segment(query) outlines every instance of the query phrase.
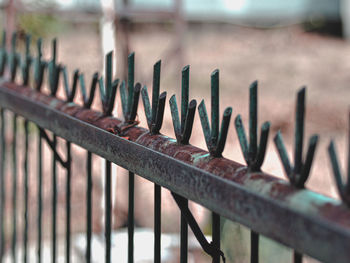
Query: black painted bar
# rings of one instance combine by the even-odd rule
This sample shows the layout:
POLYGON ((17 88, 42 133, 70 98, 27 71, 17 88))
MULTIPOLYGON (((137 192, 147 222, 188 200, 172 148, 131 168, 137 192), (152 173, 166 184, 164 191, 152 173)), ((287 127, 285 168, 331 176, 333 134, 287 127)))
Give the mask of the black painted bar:
POLYGON ((129 204, 128 205, 128 261, 129 263, 133 263, 134 261, 134 183, 135 177, 134 173, 130 172, 129 173, 129 186, 128 195, 129 193, 128 200, 129 204))
POLYGON ((160 263, 161 261, 161 188, 158 184, 154 184, 154 262, 156 263, 160 263))

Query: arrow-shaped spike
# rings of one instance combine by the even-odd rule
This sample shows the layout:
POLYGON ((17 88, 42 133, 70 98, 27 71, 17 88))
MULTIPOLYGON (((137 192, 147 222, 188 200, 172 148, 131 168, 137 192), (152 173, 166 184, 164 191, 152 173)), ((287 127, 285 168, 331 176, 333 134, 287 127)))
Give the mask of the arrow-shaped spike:
MULTIPOLYGON (((331 141, 329 146, 328 149, 329 154, 333 170, 334 177, 335 179, 339 194, 340 194, 341 198, 345 201, 345 194, 344 190, 345 188, 342 179, 341 172, 337 156, 335 146, 334 141, 331 141)), ((350 203, 348 204, 349 206, 350 204, 350 203)))
POLYGON ((13 83, 16 77, 17 69, 19 61, 19 59, 18 55, 16 51, 17 35, 17 33, 15 32, 13 32, 11 41, 11 45, 10 62, 11 80, 13 83))
POLYGON ((294 167, 291 166, 289 160, 283 141, 282 137, 280 132, 278 132, 274 139, 276 146, 286 174, 290 181, 295 187, 299 188, 303 188, 305 183, 308 179, 312 163, 318 140, 318 135, 313 135, 310 139, 306 158, 305 163, 303 163, 302 152, 303 147, 304 127, 305 103, 305 96, 306 90, 304 86, 303 88, 299 90, 297 98, 296 116, 295 139, 295 145, 294 152, 295 160, 294 167))
POLYGON ((66 96, 67 103, 68 102, 72 102, 74 99, 76 92, 77 85, 79 77, 79 70, 75 70, 73 75, 72 88, 70 89, 67 70, 65 66, 64 66, 62 70, 64 79, 64 89, 66 96))
POLYGON ((57 60, 57 40, 56 38, 52 40, 51 60, 48 65, 49 79, 49 84, 52 97, 53 96, 55 96, 57 92, 58 88, 60 72, 62 67, 60 65, 56 64, 57 60))
POLYGON ((82 74, 79 75, 80 88, 81 90, 83 101, 84 107, 89 109, 91 107, 94 97, 96 88, 99 78, 99 76, 97 72, 93 75, 93 76, 90 89, 89 97, 87 97, 84 75, 82 74))
POLYGON ((5 69, 7 61, 6 41, 6 31, 4 30, 2 34, 2 38, 0 52, 0 76, 3 76, 5 69))
POLYGON ((140 93, 141 91, 141 85, 142 84, 138 83, 134 86, 134 71, 135 55, 136 54, 132 53, 128 56, 128 78, 127 83, 128 87, 126 90, 126 85, 125 81, 122 82, 120 88, 122 110, 125 122, 130 123, 134 122, 137 115, 137 111, 140 93))
POLYGON ((132 102, 134 90, 134 81, 135 63, 135 53, 131 53, 128 57, 128 105, 128 110, 127 115, 131 114, 130 113, 132 102))
POLYGON ((158 61, 154 66, 153 78, 152 97, 152 105, 151 107, 148 93, 146 85, 142 88, 141 93, 146 117, 148 126, 151 134, 158 134, 161 128, 163 120, 165 104, 166 96, 166 91, 159 95, 160 85, 160 79, 161 61, 158 61))
POLYGON ((112 65, 113 53, 111 50, 106 56, 105 83, 104 85, 103 78, 104 77, 100 77, 99 82, 99 86, 100 94, 102 105, 103 112, 105 116, 110 116, 112 113, 114 106, 115 98, 119 81, 119 79, 116 79, 116 80, 112 82, 112 65))
POLYGON ((246 135, 243 123, 240 115, 237 115, 235 122, 235 126, 238 137, 243 154, 245 160, 248 166, 251 171, 260 171, 263 162, 265 157, 266 147, 269 133, 270 123, 266 122, 262 125, 261 129, 260 142, 258 148, 257 129, 258 116, 257 105, 258 105, 257 92, 258 84, 256 80, 250 85, 249 94, 250 92, 249 99, 249 145, 246 135))
POLYGON ((45 69, 47 65, 45 61, 42 61, 42 40, 40 37, 37 41, 37 51, 38 55, 35 63, 34 72, 34 76, 35 86, 36 90, 40 91, 42 86, 44 74, 45 69))
POLYGON ((22 66, 21 67, 22 71, 23 83, 24 86, 27 86, 29 82, 29 77, 30 69, 32 62, 32 58, 30 54, 31 37, 32 36, 28 34, 26 35, 25 48, 25 55, 22 66))
POLYGON ((215 70, 211 75, 211 130, 208 117, 204 101, 203 99, 198 107, 201 124, 208 150, 212 156, 217 157, 221 157, 224 146, 226 141, 229 124, 232 113, 232 108, 230 107, 226 108, 223 115, 223 119, 220 132, 219 134, 219 70, 215 70))
POLYGON ((290 163, 286 149, 283 142, 283 138, 281 133, 282 132, 278 131, 274 139, 275 144, 279 154, 281 160, 284 168, 285 172, 291 182, 293 180, 291 176, 292 172, 292 167, 290 163))
POLYGON ((329 145, 328 150, 329 155, 333 171, 333 173, 336 183, 338 191, 342 199, 346 204, 346 205, 350 207, 350 112, 349 115, 349 122, 348 141, 348 145, 347 172, 347 180, 346 184, 344 184, 342 178, 342 174, 338 160, 334 141, 332 140, 329 145))
POLYGON ((189 139, 191 135, 193 125, 195 110, 197 105, 196 100, 192 100, 188 105, 189 95, 189 66, 185 66, 182 71, 182 84, 181 95, 182 93, 181 102, 181 123, 180 121, 177 103, 176 101, 176 97, 174 94, 169 100, 172 118, 175 133, 178 143, 185 144, 189 144, 189 139))

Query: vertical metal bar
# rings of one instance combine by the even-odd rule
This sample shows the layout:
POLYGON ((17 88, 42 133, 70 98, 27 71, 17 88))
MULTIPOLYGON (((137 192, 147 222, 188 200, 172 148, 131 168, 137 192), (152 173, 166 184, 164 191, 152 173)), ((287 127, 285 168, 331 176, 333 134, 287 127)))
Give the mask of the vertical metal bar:
POLYGON ((257 150, 257 114, 258 116, 257 108, 258 104, 257 97, 257 82, 255 82, 251 85, 250 90, 249 117, 249 154, 251 158, 256 158, 257 150))
POLYGON ((161 261, 161 188, 158 184, 154 184, 154 262, 156 263, 160 263, 161 261))
POLYGON ((38 133, 38 183, 38 233, 37 256, 37 262, 40 263, 42 262, 41 258, 42 238, 42 139, 40 131, 38 133))
MULTIPOLYGON (((183 263, 187 263, 188 259, 188 227, 187 222, 182 212, 181 213, 181 228, 180 247, 180 262, 183 263)), ((186 205, 188 208, 188 200, 185 200, 186 205)))
POLYGON ((70 251, 71 231, 71 143, 67 141, 66 143, 67 157, 67 165, 66 170, 67 174, 66 183, 66 262, 69 263, 70 261, 70 251))
MULTIPOLYGON (((57 162, 54 152, 52 155, 52 205, 52 263, 56 262, 56 229, 57 209, 57 187, 56 160, 57 162)), ((53 137, 53 151, 57 150, 56 149, 57 142, 57 138, 54 134, 53 137)))
POLYGON ((211 113, 211 133, 212 143, 215 145, 217 141, 219 134, 219 70, 215 70, 211 75, 211 108, 212 106, 211 113))
POLYGON ((258 263, 259 261, 259 234, 253 231, 251 231, 251 263, 258 263))
POLYGON ((298 174, 301 172, 302 164, 302 159, 303 141, 304 129, 305 107, 305 87, 298 92, 297 99, 296 113, 295 142, 295 156, 294 173, 298 174))
POLYGON ((12 205, 13 209, 12 234, 12 254, 13 262, 16 262, 16 240, 17 232, 16 228, 17 220, 17 157, 16 153, 17 135, 17 115, 13 115, 13 129, 12 156, 12 187, 12 205))
POLYGON ((158 61, 154 66, 153 78, 152 97, 152 123, 155 123, 157 114, 158 104, 160 89, 160 77, 161 65, 161 61, 158 61))
POLYGON ((25 136, 25 140, 24 161, 24 238, 24 256, 23 261, 26 263, 27 261, 27 256, 28 248, 27 244, 28 240, 28 150, 29 146, 28 137, 29 136, 28 125, 29 124, 27 120, 25 120, 24 124, 25 136))
POLYGON ((105 260, 106 263, 110 263, 111 261, 111 208, 112 210, 111 201, 111 162, 107 160, 106 161, 105 182, 105 239, 106 243, 105 260))
POLYGON ((5 127, 5 122, 6 122, 5 118, 4 109, 0 108, 1 128, 1 157, 0 162, 1 160, 0 169, 0 173, 1 201, 1 206, 0 210, 1 216, 1 238, 0 243, 1 241, 0 250, 1 248, 0 255, 0 261, 1 263, 3 258, 5 247, 5 224, 4 220, 5 218, 5 214, 6 192, 5 194, 6 186, 5 188, 6 181, 5 177, 6 151, 5 127))
POLYGON ((293 259, 294 263, 302 263, 302 254, 301 254, 296 251, 294 251, 294 256, 293 254, 294 258, 294 261, 293 259))
MULTIPOLYGON (((219 250, 220 250, 220 215, 217 214, 213 212, 212 215, 212 245, 219 250)), ((219 263, 220 261, 220 254, 217 254, 216 256, 215 254, 212 260, 213 263, 219 263)))
POLYGON ((86 208, 87 214, 87 233, 86 231, 87 236, 86 237, 87 241, 86 254, 86 263, 90 263, 91 259, 91 245, 92 225, 92 154, 88 150, 87 155, 87 210, 86 208))
POLYGON ((182 76, 181 103, 181 133, 183 133, 185 124, 186 115, 188 110, 189 96, 189 66, 186 66, 182 71, 182 76))
POLYGON ((134 173, 130 172, 129 173, 129 195, 128 200, 129 198, 128 211, 128 261, 129 263, 133 263, 134 261, 134 181, 135 177, 134 173))

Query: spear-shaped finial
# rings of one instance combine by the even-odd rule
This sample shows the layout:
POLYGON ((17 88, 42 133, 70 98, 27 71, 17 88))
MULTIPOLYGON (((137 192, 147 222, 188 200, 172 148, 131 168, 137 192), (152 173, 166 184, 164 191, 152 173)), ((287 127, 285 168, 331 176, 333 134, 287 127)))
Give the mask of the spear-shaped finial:
POLYGON ((72 88, 70 88, 69 83, 67 70, 65 66, 62 69, 64 81, 64 89, 66 96, 67 103, 68 102, 72 102, 74 99, 76 92, 77 85, 79 77, 79 71, 78 69, 74 71, 72 83, 72 88))
POLYGON ((286 150, 284 145, 282 136, 279 130, 276 135, 274 141, 278 151, 281 160, 286 174, 290 181, 293 185, 299 188, 303 188, 305 183, 309 176, 314 155, 318 140, 318 135, 314 135, 310 138, 307 152, 305 162, 303 162, 302 150, 303 148, 304 126, 305 106, 305 96, 306 90, 304 86, 303 88, 299 90, 297 98, 296 117, 295 137, 294 160, 294 167, 291 166, 286 150))
POLYGON ((99 76, 97 72, 93 75, 93 77, 91 83, 90 92, 88 97, 87 95, 85 81, 83 73, 82 72, 79 76, 80 87, 82 95, 84 107, 86 108, 90 108, 92 104, 94 97, 97 84, 99 80, 99 76))
POLYGON ((21 66, 22 71, 23 83, 24 86, 27 86, 29 82, 30 69, 32 62, 32 58, 30 54, 31 37, 32 36, 28 34, 26 35, 25 44, 25 54, 23 62, 21 66))
POLYGON ((57 64, 57 40, 56 38, 52 40, 52 53, 51 60, 48 65, 49 79, 49 85, 52 97, 53 96, 55 96, 57 92, 59 82, 59 78, 61 70, 61 66, 57 64))
POLYGON ((19 56, 17 52, 16 53, 17 39, 17 33, 15 32, 13 32, 11 42, 11 50, 9 62, 10 66, 10 69, 11 81, 14 82, 16 77, 17 69, 19 62, 19 56))
POLYGON ((332 167, 334 176, 339 194, 342 199, 346 204, 346 205, 350 207, 350 111, 349 113, 349 120, 348 141, 348 148, 347 169, 347 181, 348 182, 344 183, 342 178, 342 174, 338 160, 335 147, 335 144, 333 140, 330 143, 328 149, 329 155, 331 162, 332 167))
POLYGON ((230 107, 226 108, 223 115, 223 121, 222 119, 220 134, 219 131, 219 70, 215 70, 211 75, 211 129, 210 127, 208 117, 204 100, 202 100, 198 108, 199 114, 204 135, 208 150, 212 156, 217 157, 221 157, 223 152, 226 141, 230 119, 232 114, 232 108, 230 107))
POLYGON ((34 77, 35 89, 39 91, 40 91, 42 86, 45 68, 46 68, 47 64, 46 62, 42 60, 42 40, 40 37, 37 41, 37 57, 35 61, 34 70, 34 77))
POLYGON ((100 94, 102 105, 103 110, 103 114, 106 116, 110 116, 112 113, 114 105, 117 88, 119 83, 119 79, 117 79, 112 82, 112 61, 113 53, 111 50, 106 56, 106 63, 105 82, 104 84, 103 77, 100 77, 99 82, 100 94))
POLYGON ((237 115, 235 121, 235 125, 241 148, 246 162, 248 166, 251 171, 259 171, 263 163, 266 151, 266 147, 269 133, 270 123, 265 121, 261 128, 259 148, 258 145, 257 131, 258 113, 258 106, 257 91, 258 85, 257 80, 251 84, 250 88, 249 113, 249 146, 247 139, 241 117, 241 115, 237 115))
POLYGON ((189 98, 189 66, 185 66, 182 70, 182 85, 181 108, 181 121, 179 117, 178 108, 175 95, 172 96, 169 101, 174 129, 178 144, 179 143, 184 144, 188 144, 191 135, 193 124, 195 112, 197 104, 196 100, 192 100, 188 104, 189 98))
POLYGON ((5 69, 7 61, 6 41, 6 31, 4 30, 2 34, 2 37, 0 51, 0 76, 3 76, 5 69))
POLYGON ((153 78, 152 101, 152 107, 151 107, 149 98, 146 85, 143 87, 141 91, 145 112, 146 117, 149 130, 152 134, 158 134, 161 128, 163 120, 165 104, 166 96, 167 92, 163 92, 160 96, 159 94, 160 86, 160 77, 161 61, 159 60, 154 66, 153 78))
POLYGON ((141 85, 140 83, 136 83, 135 87, 134 84, 134 77, 135 65, 134 67, 135 59, 135 55, 136 54, 132 53, 128 56, 128 72, 127 87, 127 91, 125 81, 123 81, 120 87, 121 100, 122 108, 123 113, 125 122, 129 123, 130 122, 134 122, 135 118, 136 118, 139 98, 141 89, 141 85))

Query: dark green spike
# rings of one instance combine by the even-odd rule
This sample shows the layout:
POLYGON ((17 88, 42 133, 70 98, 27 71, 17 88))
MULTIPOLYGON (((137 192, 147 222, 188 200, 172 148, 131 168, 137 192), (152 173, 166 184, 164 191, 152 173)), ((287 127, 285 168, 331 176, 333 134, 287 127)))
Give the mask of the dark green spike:
POLYGON ((202 100, 198 107, 198 110, 200 118, 202 128, 206 143, 209 151, 213 150, 212 149, 211 133, 209 121, 207 112, 204 100, 202 100))
POLYGON ((133 95, 131 107, 129 116, 128 117, 128 121, 134 121, 137 115, 137 111, 138 105, 141 89, 141 84, 137 82, 133 90, 133 95))
POLYGON ((181 120, 180 120, 177 103, 175 95, 172 96, 169 101, 174 129, 178 144, 179 143, 184 144, 188 144, 192 131, 193 124, 195 111, 196 109, 197 103, 194 99, 188 105, 189 97, 189 66, 185 66, 182 70, 181 96, 181 120))
POLYGON ((227 107, 224 112, 219 135, 217 144, 214 155, 216 157, 221 157, 223 152, 227 137, 229 125, 232 113, 232 109, 231 107, 227 107))
POLYGON ((237 115, 236 119, 235 120, 235 126, 239 141, 242 152, 245 160, 248 166, 250 164, 248 152, 248 147, 249 149, 247 138, 245 132, 243 123, 241 117, 241 115, 237 115))
POLYGON ((189 104, 189 105, 185 121, 184 128, 182 132, 181 141, 182 144, 188 144, 191 136, 194 120, 195 111, 196 111, 197 104, 196 100, 191 100, 191 101, 189 104))
POLYGON ((349 120, 348 141, 348 147, 347 168, 347 182, 343 184, 342 175, 342 174, 338 160, 334 142, 332 140, 329 145, 328 150, 329 155, 331 162, 334 177, 337 185, 338 191, 343 201, 349 206, 350 206, 350 112, 349 115, 349 120))
POLYGON ((159 98, 160 88, 160 78, 161 64, 161 60, 159 60, 154 66, 153 74, 153 78, 152 97, 152 122, 155 122, 156 120, 157 111, 159 98))
POLYGON ((257 118, 258 113, 257 112, 258 105, 257 96, 257 81, 256 81, 251 84, 250 88, 249 111, 249 155, 253 158, 255 159, 257 154, 257 124, 258 116, 257 118))
POLYGON ((12 35, 11 44, 11 48, 12 52, 15 52, 16 50, 17 36, 17 32, 13 32, 12 35))
POLYGON ((55 37, 52 41, 52 58, 53 64, 56 64, 57 54, 57 40, 55 37))
POLYGON ((310 139, 306 159, 304 164, 303 159, 303 146, 304 126, 305 104, 305 96, 306 90, 304 86, 303 88, 298 91, 297 99, 296 114, 295 139, 294 146, 294 155, 295 159, 294 167, 291 167, 284 145, 282 137, 279 131, 274 140, 276 145, 286 173, 290 181, 295 187, 299 188, 303 188, 306 181, 308 179, 312 163, 318 140, 318 135, 313 135, 310 139))
POLYGON ((182 78, 181 101, 181 132, 185 131, 184 130, 186 115, 188 110, 189 96, 189 64, 182 69, 182 78))
POLYGON ((31 35, 29 34, 26 35, 26 39, 25 46, 26 56, 30 56, 30 51, 31 39, 31 35))
POLYGON ((281 160, 286 174, 291 181, 293 181, 292 174, 292 169, 288 156, 286 149, 284 145, 282 135, 280 131, 278 131, 274 139, 275 144, 276 146, 281 160))
POLYGON ((107 98, 107 102, 104 106, 104 115, 108 116, 112 115, 112 110, 113 112, 114 105, 117 89, 119 83, 119 79, 116 79, 116 80, 112 82, 110 90, 110 92, 107 98))
POLYGON ((303 187, 309 176, 316 148, 318 141, 318 135, 314 135, 310 138, 309 143, 308 150, 306 155, 306 159, 304 164, 302 168, 301 175, 298 183, 299 187, 303 187))
POLYGON ((166 97, 167 93, 165 92, 163 92, 159 97, 157 105, 156 115, 156 119, 153 125, 152 126, 152 134, 158 134, 161 128, 163 121, 165 105, 166 97))
POLYGON ((342 199, 344 200, 344 188, 345 188, 343 183, 340 168, 339 163, 337 157, 335 146, 334 142, 332 140, 329 145, 328 150, 330 158, 334 176, 338 190, 339 193, 342 199))
POLYGON ((134 81, 135 63, 135 53, 131 53, 128 57, 128 78, 127 82, 128 86, 128 94, 127 109, 127 114, 129 115, 130 113, 132 102, 134 90, 134 81))
POLYGON ((0 78, 4 73, 7 60, 6 43, 6 31, 4 30, 2 34, 2 42, 0 50, 0 78))
POLYGON ((80 87, 83 99, 84 107, 86 108, 90 108, 93 101, 97 84, 99 80, 99 76, 97 72, 95 73, 94 74, 91 83, 89 98, 87 95, 85 81, 84 76, 85 75, 81 74, 79 76, 80 87))
POLYGON ((211 75, 211 108, 212 106, 211 113, 211 140, 213 144, 216 144, 218 139, 219 133, 219 69, 215 69, 211 75))
POLYGON ((106 69, 105 76, 105 82, 106 96, 109 98, 111 94, 112 88, 111 90, 112 85, 113 63, 113 53, 112 51, 108 53, 107 52, 106 59, 106 66, 105 71, 106 69))
POLYGON ((141 92, 144 108, 145 113, 147 121, 148 126, 150 131, 152 130, 152 111, 151 106, 147 89, 146 85, 142 88, 141 92))
POLYGON ((297 98, 296 117, 295 138, 295 154, 294 156, 295 160, 294 169, 294 173, 299 174, 300 174, 302 167, 302 156, 303 144, 304 126, 305 104, 305 87, 303 87, 298 93, 297 98))
POLYGON ((6 47, 6 35, 7 35, 5 30, 3 30, 2 35, 2 43, 1 41, 2 45, 1 43, 2 46, 1 47, 5 49, 6 47))
POLYGON ((261 128, 260 141, 257 155, 256 160, 255 167, 252 169, 256 170, 259 170, 263 163, 265 157, 268 138, 270 128, 270 124, 269 122, 265 122, 262 126, 261 128))

